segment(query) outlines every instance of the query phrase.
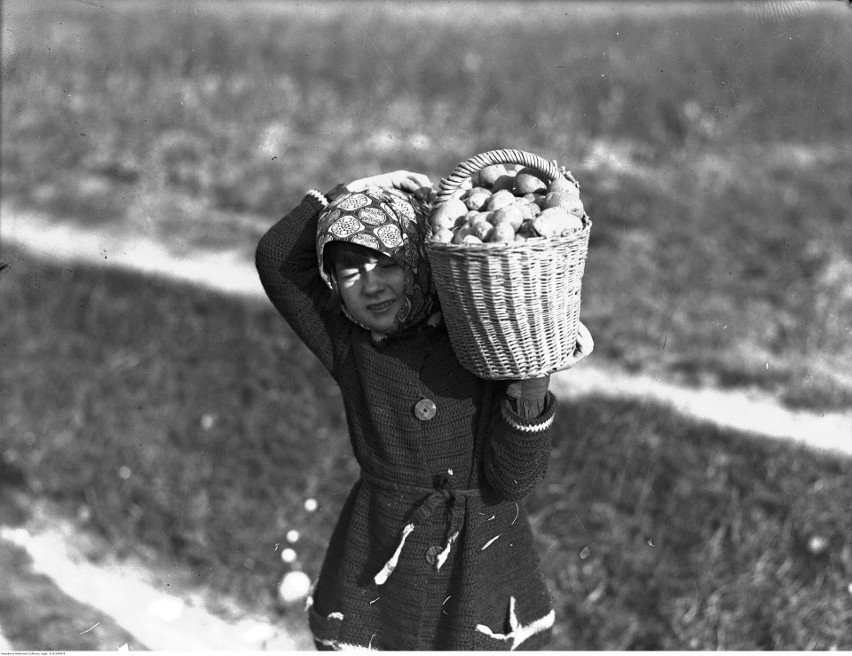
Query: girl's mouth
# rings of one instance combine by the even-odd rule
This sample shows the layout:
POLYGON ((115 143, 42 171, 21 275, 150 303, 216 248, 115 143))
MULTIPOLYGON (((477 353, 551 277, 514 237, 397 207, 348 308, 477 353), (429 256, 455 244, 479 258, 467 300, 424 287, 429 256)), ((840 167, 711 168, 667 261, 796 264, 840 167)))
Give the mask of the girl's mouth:
POLYGON ((367 309, 371 312, 375 314, 383 314, 388 310, 395 304, 395 300, 388 300, 383 302, 367 305, 367 309))

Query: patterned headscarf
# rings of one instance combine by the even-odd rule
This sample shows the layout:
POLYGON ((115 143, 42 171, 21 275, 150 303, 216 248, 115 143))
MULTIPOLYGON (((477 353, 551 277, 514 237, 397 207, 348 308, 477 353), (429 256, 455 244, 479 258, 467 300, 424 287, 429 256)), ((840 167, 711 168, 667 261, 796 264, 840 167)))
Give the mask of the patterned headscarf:
MULTIPOLYGON (((334 289, 333 281, 323 267, 324 246, 333 241, 356 244, 370 248, 394 259, 404 269, 404 298, 389 334, 393 334, 427 319, 437 306, 437 298, 432 287, 431 273, 425 250, 425 232, 429 209, 426 204, 399 190, 374 187, 368 187, 362 191, 344 193, 325 208, 319 217, 317 235, 317 253, 321 278, 330 288, 334 289)), ((344 306, 343 310, 348 318, 366 328, 354 319, 344 306)))

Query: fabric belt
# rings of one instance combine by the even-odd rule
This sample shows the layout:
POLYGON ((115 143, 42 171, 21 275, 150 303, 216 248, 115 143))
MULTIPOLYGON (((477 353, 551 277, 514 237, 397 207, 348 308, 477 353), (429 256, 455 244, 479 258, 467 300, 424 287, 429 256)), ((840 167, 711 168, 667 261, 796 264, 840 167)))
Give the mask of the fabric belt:
POLYGON ((408 536, 420 525, 430 520, 438 505, 449 504, 450 514, 445 545, 441 553, 437 557, 434 567, 439 571, 449 555, 451 547, 459 535, 463 518, 463 513, 457 502, 458 497, 475 498, 482 498, 482 490, 477 488, 457 490, 452 487, 452 477, 449 473, 438 476, 433 488, 396 483, 378 478, 362 470, 361 479, 369 486, 388 491, 400 492, 423 497, 415 506, 415 511, 410 522, 402 530, 399 543, 396 550, 379 573, 373 579, 378 586, 384 584, 397 566, 398 560, 408 536))
POLYGON ((362 469, 360 473, 362 480, 371 486, 381 489, 390 491, 405 492, 413 495, 428 495, 446 490, 456 496, 482 498, 483 490, 479 488, 465 489, 454 489, 452 486, 452 476, 448 474, 442 474, 436 477, 436 482, 433 487, 415 486, 390 481, 377 477, 362 469))

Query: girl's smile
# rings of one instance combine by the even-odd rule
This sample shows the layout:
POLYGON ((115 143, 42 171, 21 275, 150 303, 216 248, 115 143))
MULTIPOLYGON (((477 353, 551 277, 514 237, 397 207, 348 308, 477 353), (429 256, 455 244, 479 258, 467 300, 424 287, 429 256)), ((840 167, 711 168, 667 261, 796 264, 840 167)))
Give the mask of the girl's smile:
POLYGON ((367 305, 367 309, 371 312, 378 315, 382 314, 395 305, 396 301, 392 300, 388 300, 379 303, 367 305))

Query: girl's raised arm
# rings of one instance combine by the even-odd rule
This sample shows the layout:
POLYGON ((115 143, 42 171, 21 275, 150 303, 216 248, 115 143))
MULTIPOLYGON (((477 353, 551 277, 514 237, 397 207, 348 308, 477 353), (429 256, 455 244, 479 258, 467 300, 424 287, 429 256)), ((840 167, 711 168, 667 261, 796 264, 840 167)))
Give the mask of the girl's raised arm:
POLYGON ((326 205, 320 194, 313 192, 306 195, 299 205, 270 229, 261 239, 256 250, 256 265, 263 287, 271 301, 297 334, 334 376, 338 349, 343 347, 345 340, 341 339, 343 332, 349 328, 348 321, 337 312, 328 308, 331 292, 320 277, 316 251, 317 218, 326 205))
POLYGON ((329 201, 346 192, 363 190, 367 185, 398 189, 412 194, 422 200, 429 200, 434 193, 429 177, 424 174, 403 170, 399 170, 356 180, 345 185, 339 185, 325 195, 314 191, 309 192, 296 208, 272 227, 261 239, 256 251, 256 264, 263 287, 271 301, 299 336, 334 376, 336 365, 348 341, 341 338, 353 325, 336 310, 328 308, 332 292, 320 278, 316 252, 317 219, 329 201))

